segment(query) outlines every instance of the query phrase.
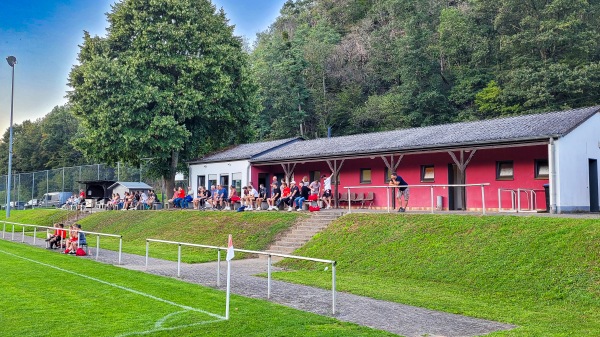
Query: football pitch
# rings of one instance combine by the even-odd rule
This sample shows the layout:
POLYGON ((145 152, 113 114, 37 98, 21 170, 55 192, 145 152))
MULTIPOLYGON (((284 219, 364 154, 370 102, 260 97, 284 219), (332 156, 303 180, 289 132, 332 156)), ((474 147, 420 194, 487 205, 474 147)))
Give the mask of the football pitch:
POLYGON ((0 240, 0 266, 2 270, 2 290, 0 298, 0 336, 232 336, 390 336, 390 334, 316 315, 299 311, 261 300, 232 295, 230 320, 225 320, 225 292, 184 282, 175 279, 147 274, 72 256, 61 254, 22 244, 0 240))

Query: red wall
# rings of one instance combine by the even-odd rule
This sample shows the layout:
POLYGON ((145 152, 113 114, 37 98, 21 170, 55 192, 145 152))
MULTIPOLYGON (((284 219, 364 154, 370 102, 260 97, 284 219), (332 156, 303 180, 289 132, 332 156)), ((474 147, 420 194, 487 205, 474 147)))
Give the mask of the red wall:
MULTIPOLYGON (((491 183, 484 188, 485 192, 486 209, 498 209, 498 188, 531 188, 537 190, 537 209, 545 209, 545 196, 543 192, 543 184, 548 183, 548 179, 534 179, 534 159, 547 159, 547 147, 543 145, 522 147, 482 150, 477 151, 466 169, 466 184, 491 183), (514 179, 501 181, 496 180, 496 161, 513 161, 514 179)), ((437 184, 444 185, 448 184, 448 165, 455 163, 447 152, 422 154, 408 154, 404 156, 396 171, 410 185, 418 185, 411 187, 408 209, 418 209, 429 210, 431 206, 431 189, 428 185, 437 184), (435 178, 433 182, 421 183, 421 165, 434 165, 435 178)), ((375 192, 375 198, 374 207, 385 208, 387 204, 386 189, 373 187, 377 186, 385 186, 385 165, 381 157, 374 157, 373 159, 367 158, 345 160, 341 171, 339 191, 347 194, 346 186, 359 186, 366 187, 351 191, 355 192, 375 192), (371 184, 360 184, 360 168, 371 168, 371 184)), ((296 164, 293 177, 298 181, 304 176, 309 176, 309 171, 319 171, 323 174, 329 174, 330 170, 326 162, 296 164)), ((478 210, 482 207, 480 187, 466 187, 466 203, 468 209, 478 210)), ((283 173, 282 165, 270 165, 268 166, 253 166, 251 170, 251 178, 253 182, 258 181, 258 173, 283 173)), ((448 187, 433 187, 435 205, 437 196, 443 196, 443 208, 448 209, 448 187)), ((509 193, 502 193, 503 208, 510 208, 509 193)), ((522 193, 522 201, 525 205, 525 195, 522 193)), ((465 153, 466 160, 470 153, 465 153)), ((397 155, 393 158, 397 160, 397 155)))

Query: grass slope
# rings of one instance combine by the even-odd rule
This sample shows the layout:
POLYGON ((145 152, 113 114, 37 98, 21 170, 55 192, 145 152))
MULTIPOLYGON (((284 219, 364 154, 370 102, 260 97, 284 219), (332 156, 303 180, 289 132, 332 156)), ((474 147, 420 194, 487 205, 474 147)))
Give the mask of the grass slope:
MULTIPOLYGON (((600 336, 600 221, 591 219, 551 218, 504 216, 390 215, 363 215, 355 214, 340 218, 295 254, 338 260, 338 286, 340 290, 381 299, 516 324, 519 328, 512 331, 495 333, 494 336, 600 336)), ((285 266, 301 269, 295 272, 277 274, 276 278, 330 288, 330 273, 322 270, 323 266, 299 261, 282 261, 285 266)))
POLYGON ((19 210, 11 210, 10 218, 2 220, 4 221, 20 223, 27 224, 47 226, 52 226, 54 223, 66 221, 68 215, 74 213, 67 211, 58 209, 48 208, 39 208, 41 209, 19 210))
POLYGON ((206 313, 224 316, 225 296, 224 292, 176 280, 98 263, 90 260, 55 253, 25 245, 0 240, 0 267, 2 271, 2 287, 0 325, 0 336, 137 336, 294 336, 393 336, 391 334, 284 307, 270 302, 233 295, 231 299, 231 313, 229 321, 221 320, 206 313))
MULTIPOLYGON (((123 235, 123 251, 141 255, 145 254, 147 238, 157 239, 226 247, 228 234, 233 234, 234 247, 252 250, 265 250, 279 233, 290 227, 298 220, 306 216, 302 214, 283 212, 274 213, 260 212, 208 212, 190 211, 109 211, 93 214, 79 221, 84 230, 123 235)), ((218 258, 215 250, 188 248, 183 247, 182 252, 182 260, 189 263, 214 261, 218 258)), ((177 258, 177 246, 157 243, 151 243, 150 252, 152 257, 174 260, 177 258)), ((117 249, 118 240, 102 238, 101 247, 106 248, 117 249)), ((241 258, 244 254, 236 254, 236 258, 241 258)))

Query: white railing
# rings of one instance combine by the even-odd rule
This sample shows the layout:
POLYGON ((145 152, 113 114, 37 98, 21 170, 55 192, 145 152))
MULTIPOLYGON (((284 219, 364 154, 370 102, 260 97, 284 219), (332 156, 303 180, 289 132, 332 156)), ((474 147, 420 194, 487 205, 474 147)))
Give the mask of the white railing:
MULTIPOLYGON (((24 243, 25 241, 25 227, 33 228, 33 245, 35 245, 37 237, 37 229, 40 228, 45 229, 47 233, 52 230, 61 230, 68 231, 68 228, 61 228, 45 226, 9 222, 3 221, 3 227, 2 238, 5 239, 6 228, 7 224, 12 226, 11 241, 14 241, 15 233, 15 226, 22 226, 22 235, 21 242, 24 243)), ((87 234, 96 235, 96 252, 95 257, 97 261, 100 248, 100 236, 119 238, 118 263, 120 266, 122 258, 122 235, 108 234, 88 231, 78 230, 81 232, 87 235, 87 234)), ((79 245, 79 239, 78 241, 78 247, 79 245)))
MULTIPOLYGON (((336 261, 306 257, 283 254, 248 250, 234 248, 234 251, 267 256, 267 298, 271 299, 271 280, 272 256, 317 262, 331 264, 332 270, 332 312, 335 316, 336 310, 336 261)), ((148 266, 149 254, 149 246, 150 242, 154 242, 161 243, 178 245, 177 277, 180 277, 181 273, 181 246, 205 248, 217 250, 217 287, 220 287, 220 275, 221 251, 227 251, 227 247, 222 247, 206 245, 187 243, 153 239, 146 239, 146 267, 148 266)))
POLYGON ((527 188, 519 188, 515 189, 505 188, 498 188, 498 206, 499 212, 537 212, 536 208, 537 202, 537 191, 533 189, 527 188), (502 208, 502 192, 506 193, 510 193, 511 203, 511 209, 507 210, 502 208), (522 197, 523 193, 525 195, 526 203, 526 208, 522 208, 522 197))
MULTIPOLYGON (((486 215, 485 192, 484 187, 491 185, 488 183, 482 183, 478 184, 443 184, 421 185, 403 185, 410 188, 430 188, 431 208, 431 213, 434 213, 435 209, 434 198, 434 187, 481 187, 482 207, 482 213, 486 215)), ((390 198, 390 193, 389 189, 398 188, 398 186, 384 185, 380 186, 353 186, 343 187, 348 190, 347 194, 348 198, 348 213, 351 213, 351 206, 352 202, 351 195, 351 189, 385 189, 387 198, 387 211, 389 214, 391 205, 390 198)))

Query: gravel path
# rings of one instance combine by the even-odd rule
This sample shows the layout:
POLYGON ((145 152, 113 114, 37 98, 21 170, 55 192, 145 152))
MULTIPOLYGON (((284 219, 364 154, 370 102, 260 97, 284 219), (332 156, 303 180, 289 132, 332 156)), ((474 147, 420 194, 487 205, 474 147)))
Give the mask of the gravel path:
MULTIPOLYGON (((331 305, 332 293, 328 290, 273 280, 271 290, 271 301, 290 307, 322 315, 335 317, 336 319, 391 332, 400 335, 409 337, 436 336, 481 336, 495 331, 512 329, 516 326, 436 311, 339 292, 337 291, 336 314, 332 315, 331 305)), ((232 260, 231 293, 253 298, 267 299, 267 279, 253 275, 267 272, 267 258, 232 260)), ((181 280, 214 288, 225 289, 226 271, 226 261, 221 263, 221 284, 217 288, 217 262, 198 264, 181 264, 181 280)), ((177 263, 150 258, 148 268, 145 267, 145 257, 123 253, 121 267, 171 277, 177 277, 177 263)), ((117 265, 118 253, 100 249, 98 261, 117 265)), ((36 246, 44 247, 44 240, 36 240, 36 246)), ((24 242, 32 244, 32 237, 26 237, 24 242)), ((14 240, 21 242, 22 237, 19 233, 14 240)), ((272 271, 281 270, 273 266, 272 271)), ((95 255, 87 258, 94 259, 95 255)), ((5 238, 10 240, 10 235, 5 238)))

